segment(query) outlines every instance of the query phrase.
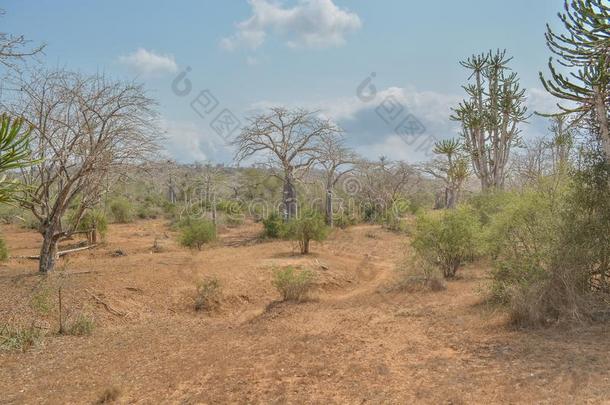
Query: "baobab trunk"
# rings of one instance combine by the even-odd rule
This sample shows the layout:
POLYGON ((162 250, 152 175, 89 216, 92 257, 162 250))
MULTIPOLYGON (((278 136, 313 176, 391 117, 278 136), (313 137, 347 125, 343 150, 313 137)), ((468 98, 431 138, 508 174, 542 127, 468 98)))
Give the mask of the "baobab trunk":
POLYGON ((296 189, 293 182, 294 181, 291 176, 287 176, 284 181, 283 195, 284 213, 284 220, 289 220, 295 218, 297 214, 297 194, 296 189))
POLYGON ((328 226, 333 227, 333 195, 332 188, 328 188, 326 192, 326 222, 328 226))
POLYGON ((451 187, 447 187, 449 188, 446 188, 446 208, 450 209, 454 209, 457 205, 458 201, 458 190, 455 189, 451 187))
POLYGON ((57 257, 57 245, 58 239, 54 231, 54 227, 47 227, 43 233, 43 240, 40 252, 39 261, 39 272, 43 273, 47 273, 53 270, 55 266, 57 257))

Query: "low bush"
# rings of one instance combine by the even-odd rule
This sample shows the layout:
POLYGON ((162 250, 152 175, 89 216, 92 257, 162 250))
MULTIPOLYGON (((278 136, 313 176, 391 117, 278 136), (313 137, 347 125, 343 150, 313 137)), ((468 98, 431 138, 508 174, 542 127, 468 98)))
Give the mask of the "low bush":
POLYGON ((0 261, 4 261, 8 260, 9 256, 8 248, 5 241, 1 236, 0 238, 0 261))
POLYGON ((134 217, 133 206, 131 202, 125 198, 117 198, 112 201, 109 206, 110 212, 115 223, 127 223, 132 222, 134 217))
POLYGON ((46 285, 40 285, 35 291, 30 300, 30 307, 40 314, 44 315, 48 314, 55 308, 55 304, 53 300, 53 290, 46 285))
POLYGON ((111 403, 117 401, 120 396, 121 392, 120 388, 119 388, 115 386, 111 386, 107 388, 100 394, 100 396, 96 402, 96 404, 106 404, 111 403))
POLYGON ((610 318, 610 311, 607 304, 610 290, 610 182, 610 166, 601 158, 588 163, 585 156, 585 162, 580 169, 572 174, 568 182, 538 183, 535 188, 515 196, 502 212, 495 215, 491 220, 487 240, 494 260, 491 291, 492 300, 508 306, 514 325, 531 327, 561 322, 579 322, 610 318))
POLYGON ((179 226, 181 231, 180 242, 182 245, 190 248, 197 248, 199 251, 205 243, 208 243, 216 239, 216 230, 214 225, 211 221, 203 219, 189 219, 181 222, 179 226))
POLYGON ((285 268, 274 271, 273 285, 280 293, 284 301, 295 301, 300 302, 307 298, 308 295, 313 286, 314 274, 309 270, 304 270, 296 271, 291 265, 285 268))
POLYGON ((141 219, 154 219, 158 218, 162 216, 164 212, 163 208, 155 205, 147 201, 146 201, 137 207, 136 212, 137 217, 141 219))
POLYGON ((5 350, 18 350, 24 352, 38 343, 43 335, 40 329, 34 326, 34 324, 24 327, 20 325, 10 324, 7 324, 0 326, 0 349, 5 350))
POLYGON ((352 213, 343 212, 336 214, 333 218, 333 225, 342 229, 345 229, 350 226, 356 225, 359 221, 358 216, 352 213))
POLYGON ((382 220, 381 220, 383 227, 393 232, 408 233, 409 229, 406 221, 403 216, 396 213, 391 210, 389 210, 382 216, 382 220))
POLYGON ((214 278, 210 278, 199 282, 196 287, 195 304, 195 311, 212 311, 217 309, 220 305, 222 298, 222 288, 218 279, 214 278))
POLYGON ((509 287, 519 285, 523 286, 536 284, 546 277, 546 269, 550 263, 554 241, 558 234, 558 217, 553 212, 552 201, 539 193, 529 192, 512 198, 510 203, 502 211, 497 213, 491 218, 485 233, 486 249, 494 260, 494 266, 492 273, 491 299, 496 303, 509 304, 511 294, 516 292, 509 287))
POLYGON ((505 207, 509 205, 511 200, 514 198, 514 195, 508 192, 498 191, 490 192, 481 193, 471 196, 466 203, 474 210, 474 212, 478 217, 480 223, 485 226, 490 223, 493 217, 503 211, 505 207))
POLYGON ((414 233, 412 245, 418 256, 423 262, 436 267, 441 270, 445 278, 450 278, 454 277, 458 269, 465 263, 477 256, 480 250, 479 243, 480 226, 478 220, 471 210, 465 207, 434 214, 423 214, 418 216, 414 233))
POLYGON ((435 292, 445 290, 446 288, 446 284, 443 278, 443 275, 437 267, 432 266, 425 262, 419 261, 411 257, 403 265, 398 268, 399 275, 398 279, 397 288, 400 290, 412 292, 417 291, 431 291, 435 292))
POLYGON ((67 335, 80 336, 90 335, 93 331, 95 327, 95 322, 93 317, 89 314, 83 312, 79 312, 67 320, 66 326, 62 332, 67 335))
POLYGON ((329 229, 326 225, 324 218, 318 213, 314 211, 306 211, 302 213, 302 217, 293 219, 288 222, 284 225, 283 235, 286 239, 293 240, 298 242, 301 254, 305 254, 309 253, 310 241, 316 241, 320 242, 326 239, 329 229))
POLYGON ((232 200, 222 200, 217 203, 216 207, 217 211, 223 214, 222 217, 225 224, 230 227, 238 226, 244 223, 245 219, 244 207, 240 201, 232 200))
MULTIPOLYGON (((99 210, 88 210, 82 217, 77 227, 77 231, 89 231, 95 229, 97 236, 103 239, 107 233, 108 225, 106 216, 103 211, 99 210)), ((71 223, 73 220, 71 217, 70 219, 71 223)), ((90 242, 94 242, 92 239, 90 242)))
POLYGON ((280 238, 283 234, 283 230, 284 222, 280 214, 276 212, 273 212, 267 216, 263 221, 263 228, 264 226, 263 236, 267 238, 280 238))

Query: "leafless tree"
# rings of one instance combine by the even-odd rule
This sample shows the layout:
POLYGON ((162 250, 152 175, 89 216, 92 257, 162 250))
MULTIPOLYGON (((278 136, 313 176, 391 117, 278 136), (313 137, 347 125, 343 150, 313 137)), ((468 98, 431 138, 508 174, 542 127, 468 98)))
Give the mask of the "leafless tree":
POLYGON ((309 169, 318 157, 318 146, 322 137, 341 131, 331 120, 320 119, 315 112, 302 109, 289 110, 282 107, 274 107, 267 113, 257 115, 248 119, 248 124, 233 143, 238 148, 234 160, 241 162, 255 155, 263 156, 268 159, 268 165, 279 172, 284 184, 283 193, 284 218, 288 220, 297 216, 297 193, 295 185, 295 181, 309 169))
POLYGON ((318 160, 324 171, 324 184, 326 196, 325 211, 327 224, 332 227, 333 225, 333 193, 336 185, 344 175, 353 171, 355 167, 354 165, 359 159, 357 155, 345 145, 343 134, 339 132, 333 132, 322 137, 319 144, 319 156, 318 160))
POLYGON ((39 163, 23 171, 24 180, 28 186, 23 199, 23 205, 29 209, 40 223, 39 230, 43 236, 39 267, 40 272, 50 272, 55 266, 58 241, 74 232, 84 212, 96 204, 101 196, 108 178, 121 173, 122 167, 140 163, 157 149, 157 141, 160 137, 155 120, 154 101, 147 96, 141 85, 110 80, 101 75, 88 76, 66 71, 35 72, 20 84, 21 91, 11 110, 20 115, 32 126, 32 155, 39 163), (61 222, 70 207, 74 208, 69 225, 61 222))
POLYGON ((375 214, 390 209, 398 202, 409 195, 420 186, 422 178, 418 170, 406 163, 401 161, 391 161, 382 155, 377 162, 363 161, 359 162, 357 166, 357 175, 356 179, 360 184, 356 189, 357 193, 364 199, 363 204, 369 207, 369 210, 375 214))
POLYGON ((214 226, 217 226, 217 199, 219 191, 219 184, 223 177, 223 171, 221 167, 215 165, 210 162, 206 162, 205 164, 198 166, 198 171, 201 175, 202 188, 203 196, 202 201, 206 208, 210 210, 214 226))
POLYGON ((530 186, 538 184, 541 179, 553 176, 559 181, 567 172, 573 159, 575 130, 566 116, 555 116, 551 118, 551 124, 549 128, 550 136, 541 137, 530 140, 524 144, 524 146, 520 153, 516 155, 513 164, 516 177, 513 181, 520 186, 530 186))
MULTIPOLYGON (((17 68, 19 63, 23 61, 27 57, 35 55, 43 51, 45 44, 30 46, 30 42, 22 35, 16 35, 0 32, 0 64, 7 68, 13 69, 17 68)), ((0 18, 4 15, 5 11, 0 9, 0 18)))

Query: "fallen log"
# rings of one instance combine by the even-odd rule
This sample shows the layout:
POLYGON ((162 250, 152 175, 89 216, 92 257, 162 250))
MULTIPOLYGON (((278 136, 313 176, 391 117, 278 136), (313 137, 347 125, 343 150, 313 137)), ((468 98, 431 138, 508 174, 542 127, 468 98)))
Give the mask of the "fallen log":
POLYGON ((95 294, 88 290, 86 290, 91 296, 95 301, 104 306, 107 311, 116 316, 118 316, 123 317, 127 315, 127 313, 122 311, 120 311, 114 308, 99 297, 95 295, 95 294))
MULTIPOLYGON (((65 255, 68 254, 93 248, 97 246, 97 244, 94 244, 81 247, 66 250, 57 252, 57 256, 60 257, 65 255)), ((11 258, 24 259, 39 260, 41 256, 37 255, 33 255, 35 256, 11 256, 11 258)))

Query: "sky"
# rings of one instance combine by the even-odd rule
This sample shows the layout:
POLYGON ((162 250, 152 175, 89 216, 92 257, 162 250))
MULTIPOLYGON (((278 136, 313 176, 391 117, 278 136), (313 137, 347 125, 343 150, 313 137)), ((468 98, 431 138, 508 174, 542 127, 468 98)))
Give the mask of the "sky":
MULTIPOLYGON (((467 82, 468 72, 458 63, 472 54, 503 48, 513 59, 509 66, 518 73, 527 94, 530 111, 552 112, 555 102, 542 88, 537 72, 545 71, 550 54, 544 41, 545 23, 558 28, 557 14, 563 6, 562 0, 463 0, 459 1, 365 0, 202 0, 166 1, 15 0, 1 2, 6 14, 0 20, 1 32, 21 34, 35 43, 46 42, 45 54, 39 60, 49 67, 60 67, 89 73, 103 72, 118 79, 141 81, 157 101, 167 156, 181 162, 209 161, 231 163, 234 150, 229 142, 253 114, 278 105, 316 110, 345 128, 348 143, 362 155, 373 160, 381 156, 415 162, 428 159, 432 141, 458 136, 459 126, 450 119, 451 111, 465 95, 461 86, 467 82)), ((548 123, 540 117, 533 117, 521 127, 525 139, 545 135, 548 123)))

